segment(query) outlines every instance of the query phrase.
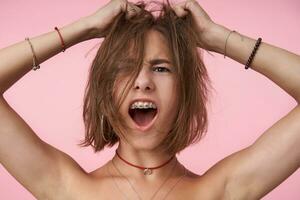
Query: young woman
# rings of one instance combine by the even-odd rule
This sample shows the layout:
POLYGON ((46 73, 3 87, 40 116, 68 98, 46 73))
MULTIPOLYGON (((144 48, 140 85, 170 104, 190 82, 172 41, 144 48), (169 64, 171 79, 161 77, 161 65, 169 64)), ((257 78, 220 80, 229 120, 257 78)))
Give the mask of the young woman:
POLYGON ((210 168, 206 173, 199 175, 188 170, 177 160, 176 154, 192 143, 200 139, 207 128, 206 102, 208 98, 209 82, 206 69, 196 49, 201 48, 227 56, 266 76, 293 97, 300 104, 300 57, 287 51, 248 37, 214 22, 196 1, 190 0, 170 6, 165 4, 160 15, 154 16, 146 9, 143 3, 135 4, 122 0, 113 0, 96 12, 69 25, 51 32, 10 46, 0 51, 0 90, 2 95, 0 99, 0 160, 2 165, 26 188, 38 199, 81 199, 210 199, 260 199, 282 182, 300 167, 300 109, 298 105, 283 118, 267 130, 263 134, 254 144, 225 158, 210 168), (93 62, 85 95, 84 110, 84 120, 86 127, 86 136, 81 145, 92 145, 95 151, 100 151, 106 146, 111 146, 118 143, 116 154, 108 163, 89 173, 85 172, 70 156, 42 141, 22 119, 16 114, 3 97, 4 92, 31 69, 38 70, 39 64, 69 47, 89 39, 105 37, 93 62))

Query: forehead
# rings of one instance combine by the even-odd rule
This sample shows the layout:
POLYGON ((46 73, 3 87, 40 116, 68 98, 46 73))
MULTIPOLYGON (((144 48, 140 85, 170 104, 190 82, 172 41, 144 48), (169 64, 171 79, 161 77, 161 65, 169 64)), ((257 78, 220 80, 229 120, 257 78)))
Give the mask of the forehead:
POLYGON ((138 54, 139 50, 138 46, 133 45, 133 43, 129 41, 129 45, 127 48, 120 57, 116 59, 116 61, 124 66, 126 64, 130 65, 132 64, 136 64, 137 59, 142 59, 143 62, 152 65, 154 65, 162 63, 172 64, 172 55, 171 50, 170 50, 168 41, 163 34, 162 34, 158 31, 151 29, 152 30, 148 30, 145 34, 144 41, 144 56, 143 58, 139 58, 137 54, 138 54))
POLYGON ((146 33, 145 42, 145 54, 144 61, 146 61, 146 62, 151 60, 160 58, 163 59, 171 60, 171 51, 169 47, 167 39, 159 32, 155 30, 151 29, 146 33))

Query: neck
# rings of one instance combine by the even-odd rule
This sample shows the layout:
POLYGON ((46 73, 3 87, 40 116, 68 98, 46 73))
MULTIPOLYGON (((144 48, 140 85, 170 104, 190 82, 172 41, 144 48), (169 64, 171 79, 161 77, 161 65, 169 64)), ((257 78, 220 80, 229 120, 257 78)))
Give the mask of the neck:
POLYGON ((125 148, 120 144, 117 149, 118 154, 125 160, 130 163, 141 167, 150 168, 159 166, 165 163, 172 157, 174 158, 165 165, 157 169, 153 169, 151 175, 144 175, 143 170, 136 167, 131 166, 122 160, 116 155, 113 157, 113 161, 116 166, 125 176, 137 179, 153 180, 158 178, 167 173, 174 168, 174 172, 182 167, 178 162, 176 156, 165 153, 164 154, 162 150, 158 151, 138 150, 130 148, 125 148))

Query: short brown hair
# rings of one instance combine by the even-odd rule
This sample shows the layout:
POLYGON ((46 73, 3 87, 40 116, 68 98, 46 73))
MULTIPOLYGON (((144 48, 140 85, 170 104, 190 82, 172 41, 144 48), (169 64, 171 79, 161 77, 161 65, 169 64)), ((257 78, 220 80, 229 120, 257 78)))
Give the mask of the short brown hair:
POLYGON ((145 34, 151 29, 158 31, 165 37, 167 41, 172 54, 172 61, 176 70, 176 74, 179 85, 178 89, 179 107, 176 120, 172 129, 161 143, 170 154, 174 154, 179 152, 191 144, 199 141, 207 130, 208 125, 207 110, 208 93, 211 86, 209 77, 205 66, 202 59, 200 50, 197 46, 198 42, 197 38, 197 34, 193 28, 193 20, 190 14, 184 17, 179 18, 172 9, 170 4, 167 0, 167 3, 160 3, 159 15, 154 16, 152 11, 145 10, 149 3, 141 2, 136 3, 142 10, 138 15, 130 19, 126 19, 124 12, 117 16, 99 49, 90 69, 88 82, 85 91, 83 112, 83 116, 85 127, 85 139, 78 145, 85 146, 92 146, 95 152, 102 150, 106 146, 111 147, 118 142, 122 131, 122 127, 127 126, 118 113, 119 107, 124 99, 141 69, 143 61, 145 34), (122 98, 116 104, 113 100, 113 89, 118 73, 119 75, 118 61, 127 56, 129 47, 136 61, 126 72, 131 78, 122 94, 122 98))

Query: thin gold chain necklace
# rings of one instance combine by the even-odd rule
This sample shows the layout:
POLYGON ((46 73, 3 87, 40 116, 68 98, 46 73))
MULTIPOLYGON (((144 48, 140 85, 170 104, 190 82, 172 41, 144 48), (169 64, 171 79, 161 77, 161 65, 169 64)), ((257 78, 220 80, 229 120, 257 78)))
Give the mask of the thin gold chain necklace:
MULTIPOLYGON (((122 177, 126 179, 129 184, 138 197, 140 199, 138 200, 142 200, 141 196, 139 194, 133 185, 126 176, 124 176, 122 172, 118 169, 112 159, 112 163, 114 167, 122 177)), ((158 192, 166 182, 171 176, 173 171, 175 168, 177 164, 177 163, 176 161, 172 169, 169 174, 164 181, 160 186, 155 192, 150 199, 151 200, 153 199, 158 192)))
MULTIPOLYGON (((121 172, 116 166, 113 161, 112 159, 111 161, 114 167, 118 172, 129 184, 132 189, 136 194, 137 195, 139 200, 142 200, 141 196, 139 194, 136 190, 133 185, 126 176, 124 176, 121 172)), ((175 168, 177 164, 177 162, 176 162, 170 173, 163 182, 158 188, 155 192, 150 199, 151 200, 155 197, 162 187, 167 181, 171 176, 171 175, 175 168)), ((116 187, 123 195, 126 199, 129 199, 125 193, 121 190, 114 178, 110 172, 107 165, 107 170, 113 181, 116 187)), ((180 181, 185 175, 186 177, 186 168, 185 170, 185 174, 180 177, 179 177, 175 183, 166 194, 163 199, 165 199, 169 194, 175 187, 180 181)))

